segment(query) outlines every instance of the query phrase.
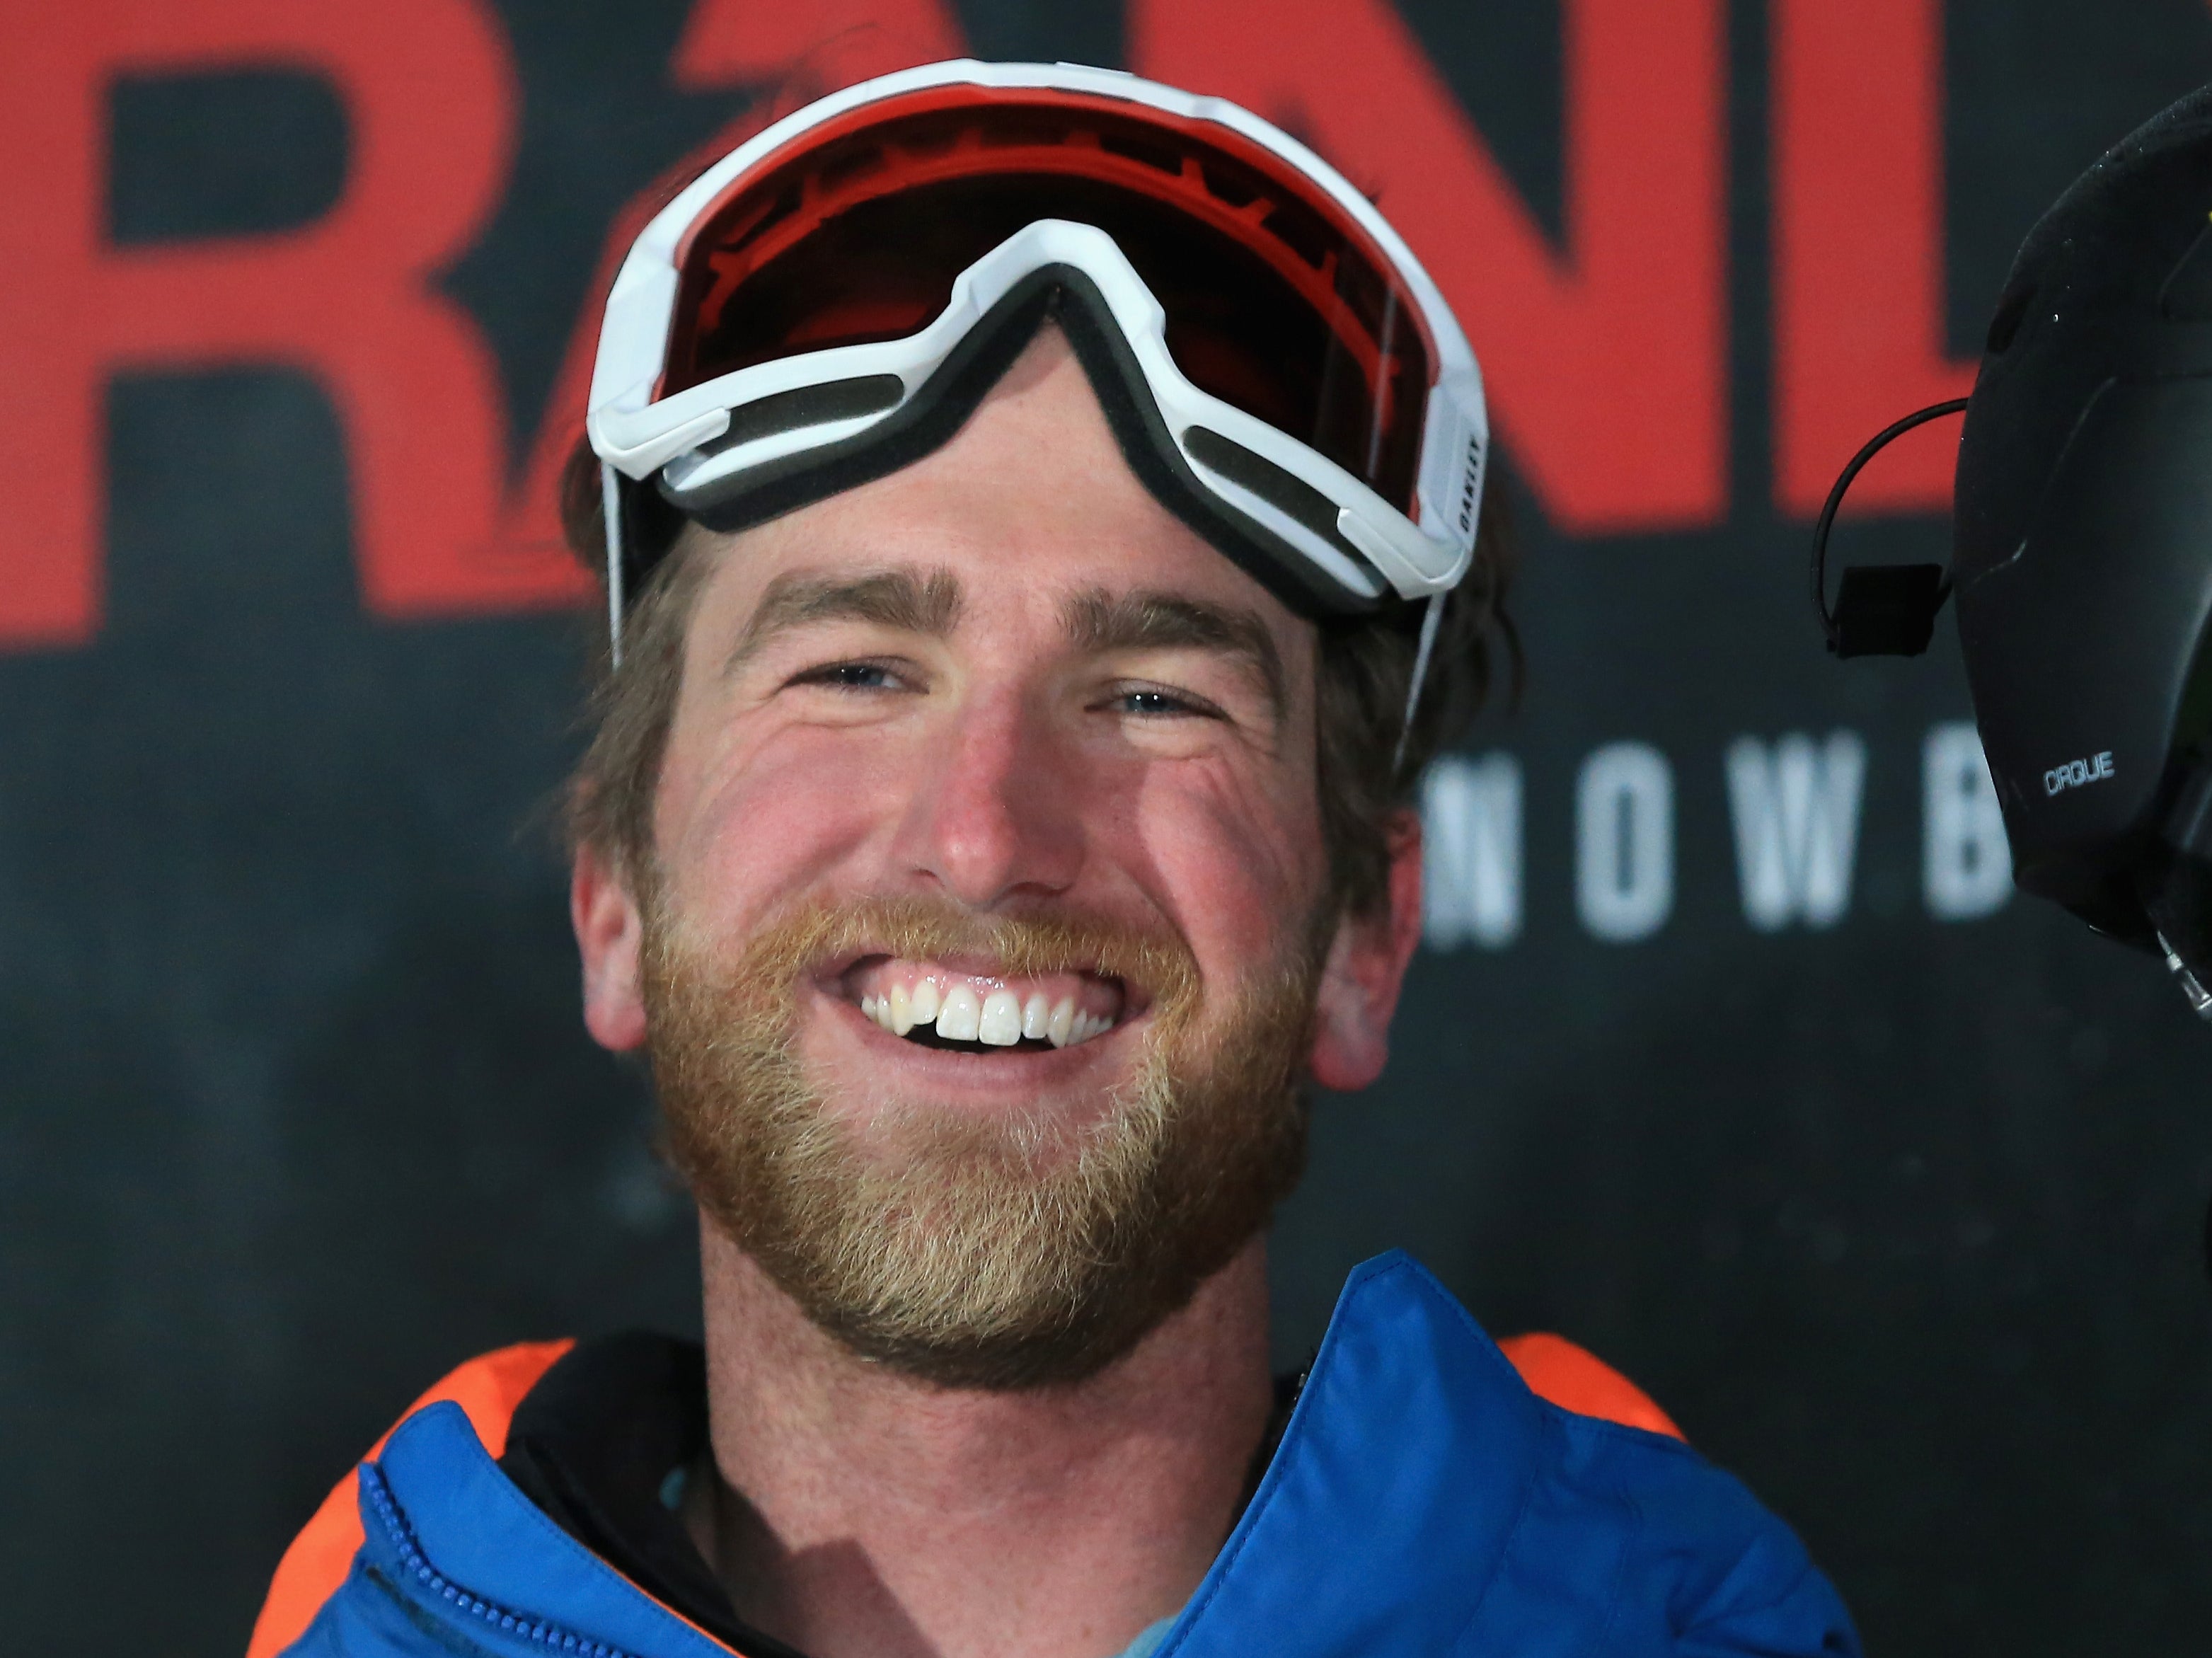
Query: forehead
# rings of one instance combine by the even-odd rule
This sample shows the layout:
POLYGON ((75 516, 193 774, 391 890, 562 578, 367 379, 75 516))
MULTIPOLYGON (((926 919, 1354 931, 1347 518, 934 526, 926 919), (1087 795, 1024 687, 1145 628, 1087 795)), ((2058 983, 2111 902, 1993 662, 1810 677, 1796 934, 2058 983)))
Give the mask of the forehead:
POLYGON ((1313 629, 1153 497, 1128 467, 1098 401, 1063 337, 1048 326, 946 445, 902 471, 727 537, 702 596, 695 638, 741 626, 771 583, 796 573, 832 578, 876 570, 948 571, 960 581, 963 617, 1058 615, 1068 597, 1082 592, 1167 592, 1249 612, 1264 622, 1289 665, 1309 660, 1313 629))

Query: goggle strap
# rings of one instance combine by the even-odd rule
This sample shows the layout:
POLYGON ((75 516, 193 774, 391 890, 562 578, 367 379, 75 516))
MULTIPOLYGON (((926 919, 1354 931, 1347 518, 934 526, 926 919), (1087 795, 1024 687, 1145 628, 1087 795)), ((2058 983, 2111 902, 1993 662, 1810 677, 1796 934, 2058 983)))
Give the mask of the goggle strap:
POLYGON ((1401 731, 1393 761, 1393 775, 1402 764, 1411 735, 1414 716, 1419 707, 1425 678, 1440 625, 1446 592, 1440 591, 1431 597, 1423 616, 1401 731))
POLYGON ((609 635, 611 670, 619 671, 622 660, 622 627, 624 607, 624 567, 619 475, 611 465, 603 461, 600 465, 606 550, 606 581, 609 635))

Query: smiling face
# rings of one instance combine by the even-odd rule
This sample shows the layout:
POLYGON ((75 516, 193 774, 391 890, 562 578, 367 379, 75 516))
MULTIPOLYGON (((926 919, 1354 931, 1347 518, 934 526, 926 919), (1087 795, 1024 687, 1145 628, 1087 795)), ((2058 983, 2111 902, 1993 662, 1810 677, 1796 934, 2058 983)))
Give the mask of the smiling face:
POLYGON ((1048 328, 949 444, 904 471, 746 531, 684 550, 705 560, 660 772, 648 890, 634 892, 590 848, 579 854, 574 901, 592 1029, 611 1048, 650 1042, 677 1154, 709 1213, 819 1321, 860 1350, 942 1380, 1003 1385, 1083 1375, 1123 1350, 1247 1240, 1295 1178, 1302 1143, 1298 1078, 1357 1087, 1373 1078, 1418 908, 1418 839, 1405 835, 1388 914, 1339 921, 1330 903, 1316 770, 1315 632, 1158 503, 1128 470, 1077 361, 1048 328))

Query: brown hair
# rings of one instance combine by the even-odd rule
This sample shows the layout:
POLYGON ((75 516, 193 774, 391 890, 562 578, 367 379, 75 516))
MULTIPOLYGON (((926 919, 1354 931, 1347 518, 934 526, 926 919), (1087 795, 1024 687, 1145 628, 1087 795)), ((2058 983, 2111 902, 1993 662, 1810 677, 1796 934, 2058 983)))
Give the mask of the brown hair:
MULTIPOLYGON (((1519 643, 1504 604, 1514 562, 1510 525, 1494 472, 1486 484, 1474 565, 1467 579, 1448 597, 1413 726, 1395 765, 1423 605, 1400 602, 1370 616, 1322 621, 1316 684, 1317 763, 1322 832, 1330 863, 1333 896, 1342 913, 1375 914, 1386 902, 1392 817, 1412 805, 1418 779, 1430 760, 1462 732, 1488 698, 1502 657, 1510 698, 1517 695, 1522 665, 1519 643)), ((600 629, 586 720, 591 740, 569 783, 566 817, 571 841, 607 856, 638 890, 650 884, 653 802, 682 677, 684 639, 708 561, 679 516, 650 488, 627 492, 625 517, 635 544, 671 549, 624 608, 623 671, 616 675, 600 629)), ((569 549, 604 581, 605 545, 598 461, 580 441, 562 476, 562 517, 569 549)))

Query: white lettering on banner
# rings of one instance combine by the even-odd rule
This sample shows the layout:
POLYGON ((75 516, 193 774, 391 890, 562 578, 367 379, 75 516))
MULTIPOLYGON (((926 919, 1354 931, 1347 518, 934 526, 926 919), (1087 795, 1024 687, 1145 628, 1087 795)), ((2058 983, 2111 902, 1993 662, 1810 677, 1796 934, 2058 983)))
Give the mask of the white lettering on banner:
POLYGON ((1577 801, 1577 896, 1581 920, 1591 935, 1608 943, 1630 943, 1649 937, 1666 922, 1674 898, 1674 808, 1671 769, 1664 755, 1649 744, 1622 741, 1600 748, 1585 759, 1578 778, 1577 801))
POLYGON ((1491 949, 1502 948, 1519 936, 1522 921, 1522 774, 1515 756, 1500 752, 1474 760, 1454 756, 1437 761, 1423 782, 1425 938, 1431 947, 1447 950, 1470 943, 1491 949))
POLYGON ((1817 929, 1834 925, 1849 908, 1865 763, 1865 743, 1854 732, 1837 731, 1819 746, 1805 733, 1790 733, 1771 747, 1749 736, 1739 737, 1727 750, 1726 764, 1743 912, 1757 931, 1775 932, 1797 919, 1817 929))
POLYGON ((1960 720, 1931 726, 1923 743, 1923 896, 1928 911, 1939 920, 1966 920, 1992 914, 2008 902, 2013 889, 2011 863, 2000 805, 1974 724, 1960 720))
MULTIPOLYGON (((1869 755, 1862 736, 1840 729, 1821 738, 1795 732, 1771 740, 1741 735, 1723 752, 1741 912, 1752 929, 1771 933, 1796 924, 1823 930, 1843 920, 1851 902, 1869 755)), ((1431 950, 1504 949, 1522 937, 1526 914, 1526 793, 1521 762, 1511 753, 1442 757, 1422 781, 1423 941, 1431 950)), ((1675 896, 1674 795, 1671 762, 1656 746, 1625 739, 1589 752, 1579 768, 1576 797, 1576 903, 1586 932, 1608 944, 1648 939, 1670 922, 1675 896)), ((1927 914, 1942 923, 1990 916, 2008 903, 2014 882, 2002 813, 1973 723, 1951 720, 1927 727, 1922 740, 1922 889, 1927 914)))

